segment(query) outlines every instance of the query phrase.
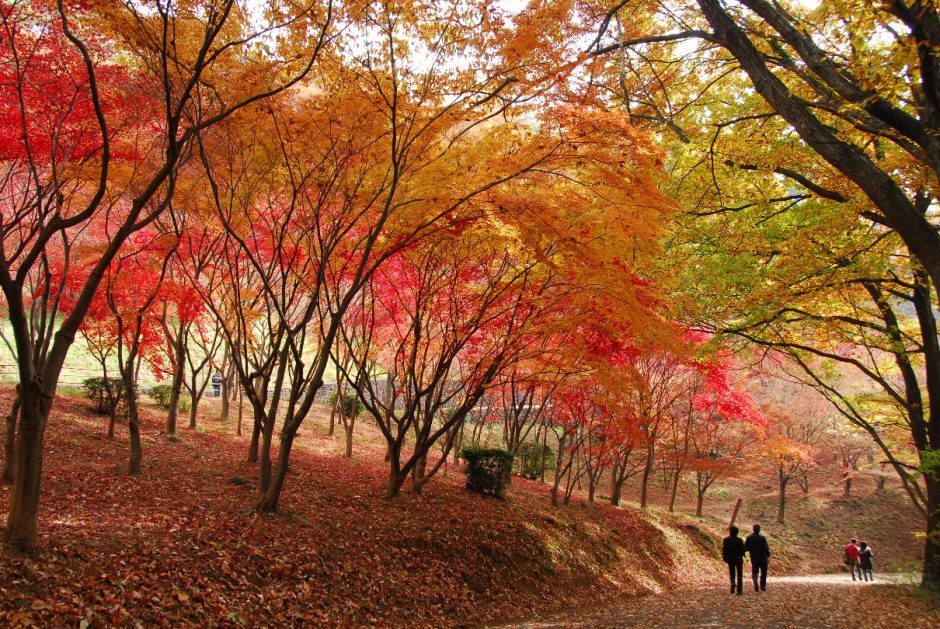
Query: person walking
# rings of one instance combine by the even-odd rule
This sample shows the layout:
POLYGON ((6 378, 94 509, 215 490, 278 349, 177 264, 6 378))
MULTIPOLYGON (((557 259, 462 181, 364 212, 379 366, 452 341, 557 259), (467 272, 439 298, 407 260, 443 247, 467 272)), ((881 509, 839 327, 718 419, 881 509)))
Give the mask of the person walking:
POLYGON ((723 541, 722 552, 723 560, 728 564, 731 587, 731 595, 736 593, 741 596, 743 587, 743 561, 745 553, 745 547, 744 540, 738 537, 739 529, 732 525, 729 529, 729 535, 723 541))
POLYGON ((844 547, 843 560, 846 566, 850 568, 853 582, 856 580, 856 570, 858 573, 858 579, 862 580, 862 569, 859 562, 860 558, 860 550, 857 544, 857 540, 853 537, 849 543, 844 547))
POLYGON ((753 533, 746 538, 745 543, 745 550, 749 553, 752 570, 752 580, 754 584, 755 592, 766 592, 766 587, 767 575, 769 560, 771 553, 768 542, 765 537, 760 534, 761 528, 759 524, 753 524, 753 533))
POLYGON ((213 397, 219 397, 221 392, 222 379, 220 372, 214 372, 211 377, 211 381, 213 390, 213 397))
POLYGON ((864 575, 864 579, 866 582, 870 580, 873 581, 873 552, 870 546, 864 541, 862 541, 859 548, 860 568, 861 575, 864 575))

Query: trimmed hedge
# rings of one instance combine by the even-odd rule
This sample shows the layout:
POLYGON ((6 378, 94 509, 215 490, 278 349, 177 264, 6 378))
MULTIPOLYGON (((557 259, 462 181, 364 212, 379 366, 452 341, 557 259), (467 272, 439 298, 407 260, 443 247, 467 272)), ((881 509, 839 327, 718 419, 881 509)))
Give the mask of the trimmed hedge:
POLYGON ((511 483, 513 456, 510 452, 500 449, 486 449, 475 447, 469 447, 462 450, 461 455, 468 463, 466 487, 468 490, 491 494, 498 497, 503 496, 506 489, 511 483))

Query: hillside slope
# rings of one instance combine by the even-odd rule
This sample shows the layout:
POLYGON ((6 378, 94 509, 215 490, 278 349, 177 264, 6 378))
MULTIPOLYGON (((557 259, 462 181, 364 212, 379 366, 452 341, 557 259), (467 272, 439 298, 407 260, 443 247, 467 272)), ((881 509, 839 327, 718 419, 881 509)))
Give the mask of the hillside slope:
MULTIPOLYGON (((504 501, 476 495, 462 489, 463 475, 454 471, 431 482, 422 496, 405 495, 392 501, 381 498, 386 471, 371 449, 351 460, 318 453, 302 440, 295 450, 280 516, 259 516, 250 511, 256 472, 245 460, 247 439, 233 437, 232 428, 204 418, 205 428, 171 439, 161 433, 162 416, 150 410, 144 418, 144 476, 135 479, 122 472, 127 452, 126 440, 107 441, 105 421, 91 414, 86 400, 65 396, 57 400, 49 427, 41 509, 42 557, 30 565, 4 556, 0 561, 0 625, 112 624, 252 626, 316 621, 333 625, 455 626, 548 613, 565 607, 602 604, 621 596, 661 590, 682 581, 689 585, 721 578, 721 566, 714 558, 714 537, 696 527, 662 515, 649 517, 635 509, 582 504, 552 510, 545 486, 517 479, 504 501)), ((0 492, 0 518, 5 518, 9 489, 0 492)), ((0 393, 0 409, 9 405, 10 391, 0 393)))

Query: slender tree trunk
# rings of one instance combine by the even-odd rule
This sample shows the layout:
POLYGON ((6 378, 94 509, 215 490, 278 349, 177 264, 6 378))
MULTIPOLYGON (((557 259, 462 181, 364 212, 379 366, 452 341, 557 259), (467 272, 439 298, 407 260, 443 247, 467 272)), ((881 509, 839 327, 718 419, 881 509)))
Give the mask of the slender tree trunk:
POLYGON ((173 344, 175 367, 171 383, 171 389, 165 431, 168 434, 175 434, 177 427, 177 421, 179 409, 179 403, 185 375, 185 331, 182 327, 177 332, 177 337, 173 344))
MULTIPOLYGON (((564 473, 563 469, 564 467, 563 454, 566 441, 564 437, 559 440, 558 449, 558 455, 556 459, 555 473, 551 490, 551 504, 554 508, 558 506, 558 492, 564 473)), ((569 462, 567 469, 570 469, 571 462, 569 462)))
POLYGON ((648 493, 649 479, 653 466, 654 457, 652 447, 647 452, 647 456, 641 482, 641 497, 640 504, 641 508, 646 509, 648 504, 648 493))
POLYGON ((128 423, 130 442, 130 454, 128 468, 128 474, 137 476, 141 475, 142 447, 139 424, 139 411, 133 384, 129 385, 125 379, 125 387, 126 403, 128 407, 128 423))
POLYGON ((238 387, 238 415, 236 431, 237 436, 242 436, 243 412, 243 397, 242 388, 239 382, 238 387))
POLYGON ((20 387, 21 404, 16 436, 14 479, 10 500, 7 523, 4 533, 4 541, 10 544, 15 553, 33 554, 37 530, 36 518, 39 504, 44 432, 52 400, 52 394, 46 394, 38 383, 34 381, 20 387))
POLYGON ((612 471, 611 475, 610 492, 610 501, 612 506, 619 506, 622 499, 622 489, 625 478, 621 478, 619 469, 616 471, 612 471))
POLYGON ((925 474, 924 479, 926 487, 927 501, 927 520, 922 585, 926 588, 940 591, 940 481, 935 474, 925 474))
MULTIPOLYGON (((541 466, 539 479, 540 483, 545 483, 545 475, 547 466, 544 461, 545 453, 547 450, 547 443, 548 427, 543 431, 542 440, 542 450, 543 462, 541 466)), ((557 455, 560 456, 560 451, 557 455)))
POLYGON ((467 420, 461 422, 457 436, 455 442, 455 447, 452 454, 454 464, 459 466, 460 458, 464 436, 464 428, 467 420))
POLYGON ((352 459, 353 445, 354 427, 356 419, 355 417, 350 417, 345 426, 345 458, 352 459))
POLYGON ((273 417, 267 417, 264 423, 261 433, 261 444, 260 453, 255 453, 259 463, 259 490, 260 496, 257 509, 263 511, 270 511, 262 506, 267 503, 265 496, 270 489, 272 476, 272 470, 271 449, 275 422, 273 417))
MULTIPOLYGON (((220 418, 223 423, 228 422, 230 411, 230 401, 232 382, 229 366, 228 349, 226 348, 225 356, 223 360, 222 371, 223 376, 221 384, 221 414, 220 418)), ((238 433, 240 437, 240 429, 238 433)))
POLYGON ((198 408, 201 398, 201 396, 197 388, 197 380, 198 374, 193 373, 190 380, 191 388, 191 398, 189 424, 189 429, 195 429, 197 426, 198 408))
POLYGON ((194 395, 192 399, 190 409, 189 428, 194 430, 197 426, 197 417, 198 411, 199 399, 194 395))
POLYGON ((10 410, 6 418, 6 431, 4 465, 1 481, 5 485, 13 483, 15 467, 16 425, 21 402, 18 392, 13 400, 10 410))
POLYGON ((673 475, 671 487, 669 506, 669 512, 674 513, 680 477, 682 472, 681 468, 677 467, 673 475))
POLYGON ((786 488, 789 477, 784 471, 782 466, 779 471, 779 497, 777 523, 784 523, 785 519, 786 495, 786 488))
POLYGON ((844 487, 844 497, 850 497, 852 481, 851 477, 847 477, 843 483, 844 487))
POLYGON ((706 492, 702 491, 697 492, 696 515, 698 517, 703 517, 703 513, 704 497, 705 493, 706 492))
POLYGON ((406 478, 401 472, 400 465, 400 446, 397 444, 389 444, 386 455, 387 456, 389 471, 389 478, 385 497, 390 499, 398 496, 406 478))
MULTIPOLYGON (((254 410, 254 421, 252 431, 252 435, 248 453, 248 463, 256 463, 259 459, 259 443, 262 431, 262 422, 258 411, 254 410)), ((239 417, 241 418, 242 410, 240 401, 239 417)), ((241 421, 239 421, 239 428, 241 424, 241 421)))

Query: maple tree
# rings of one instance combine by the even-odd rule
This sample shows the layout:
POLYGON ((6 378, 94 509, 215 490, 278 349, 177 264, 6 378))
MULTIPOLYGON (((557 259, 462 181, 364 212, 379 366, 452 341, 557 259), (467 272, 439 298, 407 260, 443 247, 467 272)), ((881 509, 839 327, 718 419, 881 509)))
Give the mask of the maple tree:
MULTIPOLYGON (((410 12, 395 6, 367 6, 366 19, 378 20, 377 32, 349 29, 350 58, 333 66, 318 90, 277 100, 264 111, 268 134, 255 127, 202 141, 199 150, 212 193, 214 211, 223 228, 228 279, 215 283, 225 295, 206 295, 207 303, 221 304, 249 286, 235 287, 250 272, 256 287, 250 299, 230 300, 227 315, 214 305, 261 433, 261 480, 257 509, 276 510, 286 473, 292 441, 321 387, 341 324, 381 266, 416 242, 445 238, 471 224, 503 223, 539 255, 547 255, 557 232, 580 234, 580 242, 598 241, 582 269, 602 270, 619 238, 629 238, 638 256, 654 248, 655 225, 667 209, 654 185, 659 155, 617 115, 562 107, 535 112, 521 98, 538 91, 561 71, 535 74, 526 81, 506 79, 509 65, 520 71, 539 50, 507 48, 503 57, 480 57, 487 65, 470 71, 446 60, 497 44, 503 23, 489 22, 483 30, 471 29, 443 5, 410 12), (287 414, 275 465, 267 459, 282 389, 287 414), (401 72, 402 64, 415 63, 416 48, 400 39, 404 31, 428 48, 420 56, 433 60, 417 73, 401 72), (256 366, 248 369, 248 353, 262 351, 256 366), (523 114, 540 119, 536 130, 525 125, 523 114), (518 225, 528 217, 539 217, 524 231, 518 225), (531 194, 532 188, 552 192, 543 199, 531 194), (618 221, 603 220, 625 207, 618 221), (558 203, 564 191, 568 208, 558 203), (249 322, 264 322, 251 331, 249 322)), ((641 286, 617 283, 637 319, 648 307, 638 302, 641 286)), ((574 259, 575 246, 568 246, 553 262, 574 259)), ((595 286, 608 278, 597 272, 595 286)))
POLYGON ((321 45, 298 55, 290 46, 324 40, 331 15, 317 7, 294 7, 277 22, 254 33, 234 1, 143 5, 131 2, 68 4, 63 0, 53 5, 42 1, 5 4, 0 11, 4 65, 2 88, 4 138, 3 221, 0 231, 4 251, 0 280, 15 341, 21 396, 15 453, 15 476, 4 538, 19 550, 31 552, 36 535, 36 511, 39 500, 44 430, 65 359, 106 271, 128 238, 155 221, 172 200, 176 178, 195 133, 208 129, 234 111, 290 87, 310 71, 321 45), (44 281, 58 260, 60 283, 68 278, 70 244, 88 222, 121 206, 121 217, 79 288, 70 315, 59 318, 58 288, 44 281), (258 39, 310 19, 313 31, 291 30, 266 54, 250 59, 241 55, 258 39))
POLYGON ((131 475, 142 470, 141 408, 136 397, 142 366, 172 379, 164 432, 176 433, 181 395, 190 394, 190 428, 213 373, 221 377, 223 419, 237 396, 239 436, 245 398, 252 426, 245 465, 257 463, 254 511, 278 512, 300 429, 314 412, 330 374, 336 379, 329 434, 340 419, 349 467, 363 412, 385 442, 384 480, 371 485, 401 503, 406 482, 419 495, 465 444, 500 438, 510 454, 557 451, 549 493, 552 506, 567 505, 579 489, 593 502, 606 477, 615 507, 629 478, 639 477, 639 504, 649 508, 649 480, 659 476, 674 512, 683 480, 695 481, 697 516, 716 481, 751 473, 758 451, 777 478, 781 523, 791 480, 809 492, 809 473, 830 446, 853 471, 867 451, 846 428, 815 407, 798 418, 792 392, 759 410, 732 382, 733 361, 723 346, 764 352, 756 361, 817 390, 847 422, 870 438, 928 520, 925 584, 938 578, 938 429, 931 410, 940 402, 940 349, 935 318, 940 264, 934 218, 934 52, 923 52, 938 11, 931 5, 803 7, 756 1, 539 2, 513 12, 489 1, 240 3, 232 0, 65 2, 26 0, 0 6, 0 210, 0 282, 21 383, 7 419, 4 477, 14 482, 5 537, 17 551, 33 551, 46 425, 68 350, 79 333, 106 375, 115 361, 127 392, 131 475))

